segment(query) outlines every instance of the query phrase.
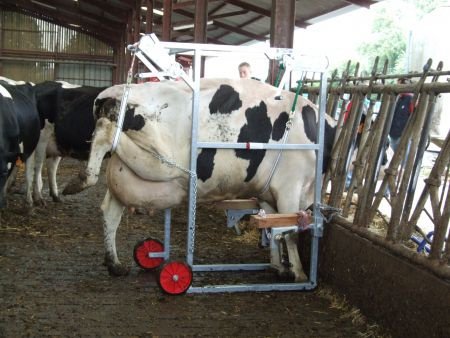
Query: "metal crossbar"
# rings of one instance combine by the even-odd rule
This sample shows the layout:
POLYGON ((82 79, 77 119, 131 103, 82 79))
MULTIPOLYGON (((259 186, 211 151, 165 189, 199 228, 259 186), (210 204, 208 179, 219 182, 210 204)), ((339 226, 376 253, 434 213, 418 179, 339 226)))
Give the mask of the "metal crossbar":
MULTIPOLYGON (((185 171, 196 174, 196 160, 198 148, 229 148, 297 150, 308 149, 316 150, 316 168, 322 168, 326 90, 326 78, 325 73, 328 66, 328 58, 308 57, 295 53, 293 49, 270 48, 261 49, 250 47, 225 46, 210 44, 195 44, 160 42, 154 34, 142 36, 139 42, 128 47, 144 64, 151 72, 140 76, 146 76, 150 74, 163 74, 172 78, 181 78, 192 89, 192 114, 190 168, 185 171), (280 144, 276 145, 261 143, 248 143, 198 142, 198 127, 200 92, 200 61, 202 56, 215 55, 225 53, 235 53, 248 54, 261 53, 274 60, 282 61, 286 70, 278 87, 279 93, 286 83, 292 71, 316 71, 321 73, 321 100, 319 105, 318 140, 317 144, 310 145, 304 144, 280 144), (179 64, 175 61, 172 54, 183 53, 194 54, 194 80, 190 79, 179 64)), ((310 279, 304 283, 292 283, 228 285, 205 286, 199 287, 191 286, 187 292, 222 292, 291 290, 306 290, 314 288, 317 284, 317 273, 318 239, 322 234, 323 228, 323 220, 320 211, 314 213, 314 222, 311 227, 312 234, 310 279)), ((189 209, 186 260, 194 271, 218 271, 259 270, 266 269, 269 264, 228 264, 198 265, 194 264, 195 221, 196 199, 196 175, 191 174, 189 184, 189 209)), ((320 206, 321 186, 321 170, 316 170, 315 191, 314 205, 320 206)), ((165 231, 170 231, 169 227, 165 227, 165 231)))

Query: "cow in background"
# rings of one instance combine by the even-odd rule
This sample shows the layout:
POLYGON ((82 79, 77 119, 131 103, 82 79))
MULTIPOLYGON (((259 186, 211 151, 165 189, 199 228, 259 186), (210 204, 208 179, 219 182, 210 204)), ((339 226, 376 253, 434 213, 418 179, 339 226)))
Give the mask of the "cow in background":
POLYGON ((36 165, 34 199, 36 204, 45 204, 42 195, 42 169, 44 161, 46 161, 50 194, 55 203, 60 200, 56 178, 57 169, 63 156, 84 160, 88 158, 90 143, 95 124, 92 108, 95 99, 104 88, 74 85, 60 81, 47 81, 36 85, 37 104, 43 130, 39 144, 36 151, 36 165))
MULTIPOLYGON (((192 92, 183 82, 163 82, 132 85, 119 144, 107 166, 107 180, 108 190, 102 205, 104 224, 105 262, 111 275, 122 275, 128 273, 118 259, 115 240, 117 230, 125 207, 137 207, 151 209, 164 209, 176 206, 187 198, 189 176, 188 172, 190 153, 192 92)), ((277 165, 278 150, 205 149, 200 150, 197 157, 197 190, 198 202, 209 202, 227 199, 257 197, 267 212, 291 213, 306 209, 313 202, 315 175, 316 151, 310 150, 284 151, 277 165), (269 180, 271 169, 276 166, 275 175, 269 180)), ((200 92, 199 141, 209 142, 282 143, 294 97, 294 93, 283 91, 281 100, 277 99, 277 88, 252 80, 202 79, 200 92)), ((76 193, 96 183, 104 155, 109 151, 117 128, 116 123, 124 86, 120 85, 111 87, 102 92, 96 100, 94 109, 97 120, 87 169, 79 175, 79 179, 66 187, 64 193, 76 193)), ((316 142, 318 117, 316 106, 299 96, 287 143, 311 144, 316 142)), ((335 122, 328 115, 325 125, 324 169, 330 156, 335 134, 335 122)), ((301 266, 293 268, 297 281, 304 276, 301 266)), ((274 267, 282 274, 288 269, 278 261, 274 267)))
POLYGON ((0 208, 6 207, 6 194, 7 180, 15 166, 17 161, 21 161, 26 163, 26 182, 27 188, 26 201, 29 206, 32 206, 32 197, 31 193, 32 189, 34 165, 34 152, 39 140, 40 130, 40 124, 35 95, 33 86, 31 84, 13 85, 0 81, 0 186, 0 208))

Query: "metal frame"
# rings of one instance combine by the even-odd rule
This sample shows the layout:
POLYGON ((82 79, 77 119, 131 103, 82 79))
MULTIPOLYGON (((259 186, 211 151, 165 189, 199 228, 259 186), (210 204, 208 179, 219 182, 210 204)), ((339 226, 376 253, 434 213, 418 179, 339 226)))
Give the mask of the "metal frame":
MULTIPOLYGON (((206 148, 239 149, 315 150, 317 154, 316 159, 316 168, 322 168, 327 79, 326 72, 328 65, 328 58, 310 57, 297 54, 292 49, 276 48, 266 48, 262 49, 251 47, 225 46, 220 45, 165 42, 160 42, 154 34, 142 36, 139 42, 129 47, 136 55, 153 73, 141 73, 140 77, 154 76, 158 73, 175 78, 180 76, 193 91, 192 110, 190 167, 188 171, 190 175, 189 184, 189 207, 186 260, 194 272, 217 271, 254 271, 267 269, 271 264, 194 264, 195 226, 195 215, 197 199, 196 192, 197 179, 196 174, 196 163, 198 149, 206 148), (280 93, 292 71, 312 71, 321 73, 318 132, 319 137, 316 144, 276 144, 252 143, 198 142, 198 128, 200 93, 200 79, 201 57, 226 53, 253 54, 265 54, 268 58, 284 62, 287 68, 278 88, 280 93), (176 53, 192 53, 194 57, 194 66, 193 81, 189 78, 175 61, 171 61, 169 55, 176 53)), ((190 286, 187 293, 206 293, 229 292, 258 291, 282 291, 309 290, 315 288, 317 284, 318 239, 323 235, 323 218, 320 212, 321 194, 321 170, 316 170, 314 197, 314 221, 310 228, 312 236, 310 272, 308 281, 300 283, 279 283, 257 284, 223 285, 190 286)), ((165 244, 170 242, 170 229, 167 218, 170 213, 166 211, 165 218, 165 244)), ((276 232, 291 231, 294 226, 275 230, 276 232)), ((164 257, 168 257, 169 246, 165 246, 164 257)))

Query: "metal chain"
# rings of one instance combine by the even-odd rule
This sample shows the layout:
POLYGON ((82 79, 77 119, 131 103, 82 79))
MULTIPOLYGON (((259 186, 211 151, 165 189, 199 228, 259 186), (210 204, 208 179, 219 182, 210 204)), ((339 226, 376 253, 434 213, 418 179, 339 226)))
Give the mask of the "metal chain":
POLYGON ((342 209, 319 203, 319 211, 326 222, 326 223, 330 223, 333 217, 338 214, 341 214, 342 210, 342 209), (325 211, 329 216, 327 218, 324 214, 325 211))

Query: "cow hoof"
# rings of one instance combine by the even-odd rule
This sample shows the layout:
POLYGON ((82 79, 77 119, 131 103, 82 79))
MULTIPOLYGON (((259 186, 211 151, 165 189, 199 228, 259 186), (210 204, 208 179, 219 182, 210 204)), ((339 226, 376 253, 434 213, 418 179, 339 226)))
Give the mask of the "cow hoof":
POLYGON ((307 275, 303 273, 301 274, 300 275, 295 277, 295 282, 298 283, 302 282, 306 282, 308 281, 308 277, 306 276, 307 275))
POLYGON ((82 191, 83 191, 82 182, 77 178, 75 178, 67 184, 62 193, 64 195, 71 195, 76 194, 82 191))
POLYGON ((45 201, 42 199, 35 199, 34 201, 34 205, 37 206, 41 207, 45 207, 46 205, 45 201))
POLYGON ((282 271, 281 273, 279 270, 277 276, 279 281, 288 282, 292 282, 296 281, 296 279, 295 274, 291 271, 282 271))
POLYGON ((122 266, 123 265, 117 265, 111 266, 110 264, 107 268, 110 275, 111 276, 119 277, 128 275, 130 271, 130 269, 122 266))
POLYGON ((52 198, 53 202, 57 203, 61 203, 62 201, 60 197, 58 196, 52 196, 52 198))

